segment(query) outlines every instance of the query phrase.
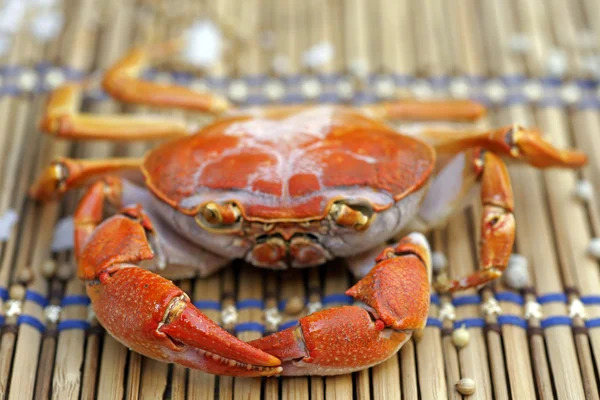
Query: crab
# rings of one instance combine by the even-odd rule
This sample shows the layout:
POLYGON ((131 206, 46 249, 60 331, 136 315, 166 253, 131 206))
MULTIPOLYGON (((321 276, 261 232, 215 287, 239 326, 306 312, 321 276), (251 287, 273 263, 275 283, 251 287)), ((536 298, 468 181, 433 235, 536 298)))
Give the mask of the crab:
POLYGON ((478 287, 498 278, 508 263, 514 239, 513 195, 505 160, 525 162, 536 168, 558 167, 575 168, 586 164, 586 155, 576 150, 558 150, 542 138, 539 132, 516 124, 487 131, 428 127, 401 134, 389 121, 473 121, 486 113, 483 105, 464 100, 438 101, 401 100, 355 107, 336 105, 235 108, 219 96, 171 84, 161 84, 141 80, 141 73, 158 59, 178 50, 176 45, 135 48, 105 74, 102 87, 115 98, 128 103, 175 108, 216 115, 213 122, 197 130, 181 120, 164 117, 83 114, 78 109, 85 83, 68 83, 51 93, 40 128, 60 139, 165 140, 142 158, 77 159, 59 158, 46 168, 31 188, 30 195, 40 201, 54 200, 73 188, 88 187, 74 215, 78 277, 84 281, 96 315, 107 331, 126 346, 148 357, 222 375, 249 376, 344 374, 369 367, 392 357, 414 332, 424 329, 428 316, 431 281, 430 249, 424 233, 445 223, 450 215, 460 210, 478 183, 482 207, 480 269, 469 276, 439 283, 437 289, 448 292, 478 287), (300 319, 298 325, 247 343, 229 334, 196 308, 185 293, 169 280, 209 275, 238 258, 258 267, 278 269, 316 267, 334 258, 344 258, 359 281, 345 293, 357 300, 354 305, 321 310, 300 319), (109 205, 120 211, 103 221, 104 207, 109 205))

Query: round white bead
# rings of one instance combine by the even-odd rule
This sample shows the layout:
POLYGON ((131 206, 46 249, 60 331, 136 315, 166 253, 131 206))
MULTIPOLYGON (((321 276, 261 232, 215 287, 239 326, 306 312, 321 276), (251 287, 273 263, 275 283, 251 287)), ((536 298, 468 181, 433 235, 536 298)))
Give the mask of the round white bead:
POLYGON ((470 338, 470 334, 468 330, 463 326, 454 330, 452 333, 452 340, 454 344, 457 348, 461 349, 466 346, 469 342, 470 338))
POLYGON ((528 263, 527 259, 523 256, 518 254, 511 254, 508 265, 503 275, 503 277, 505 284, 514 289, 522 289, 530 285, 530 280, 528 268, 528 263))
POLYGON ((432 254, 431 258, 432 262, 432 267, 435 272, 440 272, 446 269, 448 264, 447 258, 444 253, 437 251, 433 251, 432 254))
POLYGON ((593 186, 590 181, 586 180, 579 180, 576 184, 574 194, 576 198, 584 202, 588 202, 592 200, 594 196, 594 190, 593 186))
POLYGON ((589 243, 587 248, 588 254, 595 258, 600 259, 600 237, 596 237, 591 239, 589 243))

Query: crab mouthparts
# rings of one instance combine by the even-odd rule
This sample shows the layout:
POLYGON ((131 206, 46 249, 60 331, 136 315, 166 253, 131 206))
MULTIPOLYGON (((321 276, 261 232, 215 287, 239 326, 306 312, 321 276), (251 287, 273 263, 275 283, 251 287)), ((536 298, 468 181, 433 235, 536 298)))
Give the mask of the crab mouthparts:
POLYGON ((286 240, 279 234, 259 237, 253 247, 248 253, 245 260, 256 266, 277 269, 285 269, 289 267, 310 267, 320 265, 332 258, 331 254, 320 244, 316 236, 309 234, 295 234, 290 240, 286 240))

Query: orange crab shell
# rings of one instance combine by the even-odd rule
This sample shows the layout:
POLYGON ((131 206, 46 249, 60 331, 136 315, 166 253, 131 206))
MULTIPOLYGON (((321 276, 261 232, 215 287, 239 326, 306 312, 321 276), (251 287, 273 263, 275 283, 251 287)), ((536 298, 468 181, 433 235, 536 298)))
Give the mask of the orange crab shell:
POLYGON ((148 187, 162 200, 186 214, 195 215, 203 204, 186 205, 181 203, 199 192, 231 192, 231 201, 236 203, 245 219, 257 221, 298 221, 324 218, 332 202, 344 198, 342 191, 351 188, 367 189, 388 195, 389 201, 378 201, 371 204, 375 211, 385 210, 399 200, 423 186, 434 168, 435 154, 429 146, 417 140, 399 134, 386 125, 352 109, 339 107, 318 107, 307 111, 274 109, 255 114, 249 113, 224 117, 191 136, 163 144, 147 154, 143 167, 148 187))

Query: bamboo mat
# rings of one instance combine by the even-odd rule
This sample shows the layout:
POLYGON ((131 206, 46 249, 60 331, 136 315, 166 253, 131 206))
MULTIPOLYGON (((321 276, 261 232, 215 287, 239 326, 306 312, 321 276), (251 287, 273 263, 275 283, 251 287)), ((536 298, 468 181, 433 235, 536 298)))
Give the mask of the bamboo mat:
MULTIPOLYGON (((20 218, 6 242, 0 243, 0 294, 3 312, 0 345, 0 397, 9 399, 52 398, 112 399, 193 398, 432 399, 461 398, 454 385, 461 378, 472 378, 477 388, 471 398, 522 399, 598 399, 600 360, 600 271, 597 261, 586 255, 589 241, 600 234, 600 196, 584 204, 572 196, 578 179, 586 179, 600 192, 600 124, 600 24, 600 3, 596 0, 507 0, 503 1, 401 0, 211 0, 199 1, 65 0, 59 8, 64 14, 64 26, 59 36, 43 43, 25 25, 14 36, 9 50, 0 56, 0 216, 14 209, 20 218), (63 201, 38 207, 25 197, 26 188, 41 168, 58 155, 93 157, 142 154, 151 144, 66 143, 42 136, 36 126, 48 90, 66 79, 77 79, 107 68, 133 44, 148 43, 176 34, 199 17, 217 22, 227 45, 219 62, 204 70, 175 74, 173 64, 149 74, 148 79, 171 80, 219 91, 241 105, 274 103, 365 102, 394 97, 472 97, 487 104, 491 111, 481 126, 499 126, 513 122, 540 126, 558 147, 578 146, 592 156, 589 166, 579 171, 537 171, 525 166, 510 166, 516 202, 517 239, 514 250, 529 259, 531 286, 517 293, 498 282, 480 292, 470 291, 452 297, 433 295, 429 322, 421 339, 409 341, 396 356, 381 365, 352 375, 258 380, 217 377, 148 359, 126 349, 103 331, 89 313, 83 285, 75 278, 71 253, 49 251, 58 219, 71 215, 79 194, 69 194, 63 201), (453 329, 464 326, 469 333, 469 344, 460 350, 452 342, 453 329)), ((210 278, 178 282, 206 314, 246 340, 289 325, 311 309, 348 303, 343 293, 352 281, 340 261, 319 269, 274 273, 237 264, 210 278)), ((447 255, 450 276, 462 276, 477 268, 476 253, 479 207, 475 205, 430 236, 433 249, 447 255)), ((99 114, 118 111, 149 112, 143 107, 125 107, 111 101, 97 89, 91 89, 84 108, 99 114)))

